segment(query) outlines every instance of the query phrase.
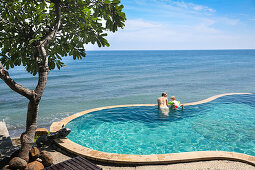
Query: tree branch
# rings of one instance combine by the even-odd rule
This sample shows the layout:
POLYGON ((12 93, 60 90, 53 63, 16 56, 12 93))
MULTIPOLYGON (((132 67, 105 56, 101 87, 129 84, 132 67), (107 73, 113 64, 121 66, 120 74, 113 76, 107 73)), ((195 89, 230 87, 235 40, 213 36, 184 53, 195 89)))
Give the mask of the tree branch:
POLYGON ((9 75, 8 70, 5 69, 1 63, 0 61, 0 77, 11 89, 20 94, 23 96, 24 96, 30 100, 32 99, 34 95, 33 91, 29 89, 24 87, 21 85, 17 83, 12 79, 11 79, 9 75))
POLYGON ((59 0, 55 0, 54 2, 55 4, 55 8, 56 18, 55 25, 53 31, 52 31, 41 41, 40 42, 38 46, 38 47, 42 46, 44 47, 49 43, 55 38, 58 31, 60 27, 61 23, 61 15, 60 2, 59 0))
POLYGON ((54 0, 53 3, 55 3, 55 7, 56 19, 54 29, 41 41, 37 47, 38 53, 41 60, 38 64, 39 72, 38 71, 39 77, 38 83, 35 90, 35 91, 37 95, 37 101, 40 101, 42 95, 47 81, 47 77, 49 70, 48 63, 48 59, 46 49, 45 47, 53 40, 54 40, 59 29, 61 24, 61 15, 60 0, 54 0))

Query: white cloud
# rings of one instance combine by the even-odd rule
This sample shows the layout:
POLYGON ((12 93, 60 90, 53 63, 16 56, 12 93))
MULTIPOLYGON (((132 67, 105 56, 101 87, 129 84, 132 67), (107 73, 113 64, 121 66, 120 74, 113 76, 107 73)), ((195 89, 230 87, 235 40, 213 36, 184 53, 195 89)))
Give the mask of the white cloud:
POLYGON ((185 3, 184 1, 178 2, 174 2, 173 0, 173 4, 178 5, 176 6, 188 9, 191 9, 197 11, 203 11, 212 12, 216 12, 216 10, 208 7, 206 6, 196 4, 192 3, 185 3))
POLYGON ((125 24, 125 27, 129 29, 125 29, 129 31, 141 30, 141 29, 143 30, 148 29, 159 28, 161 26, 160 23, 157 23, 147 22, 141 19, 138 19, 134 20, 127 20, 125 24))
POLYGON ((237 25, 239 23, 239 19, 234 19, 223 17, 225 18, 219 18, 217 19, 223 23, 230 25, 237 25))
POLYGON ((203 32, 206 33, 204 32, 209 33, 220 33, 220 31, 214 28, 210 27, 207 25, 203 23, 202 23, 195 27, 196 30, 200 32, 203 32))
MULTIPOLYGON (((209 7, 192 3, 185 3, 184 1, 162 0, 155 0, 145 1, 139 0, 139 3, 142 3, 143 8, 138 7, 140 5, 132 6, 132 10, 140 12, 144 14, 139 17, 141 19, 128 19, 125 24, 126 24, 125 28, 115 33, 109 33, 108 40, 111 45, 110 48, 101 48, 104 50, 159 50, 163 49, 167 50, 184 49, 224 49, 247 48, 255 48, 255 34, 251 32, 244 32, 240 29, 242 26, 239 19, 230 18, 216 14, 216 10, 209 7), (153 16, 154 18, 158 18, 158 20, 151 18, 148 16, 153 16), (153 13, 151 9, 153 3, 153 13)), ((87 49, 92 50, 98 50, 98 48, 94 46, 87 46, 87 49)), ((250 20, 255 20, 255 17, 250 20)))
MULTIPOLYGON (((129 20, 127 21, 125 29, 119 31, 115 33, 109 33, 108 39, 110 44, 111 44, 110 48, 100 48, 103 50, 159 50, 166 49, 164 50, 187 49, 215 49, 248 48, 252 48, 252 44, 255 44, 255 36, 246 37, 219 30, 213 27, 213 26, 216 21, 208 19, 201 21, 201 23, 192 25, 173 25, 169 24, 167 25, 160 22, 152 22, 140 19, 137 20, 129 20), (247 43, 247 38, 249 39, 249 43, 247 43)), ((87 46, 87 50, 98 50, 98 48, 94 46, 87 46)))
POLYGON ((204 18, 200 23, 195 26, 194 25, 194 29, 200 32, 205 33, 209 33, 213 34, 217 33, 221 33, 221 31, 213 27, 213 26, 216 22, 216 21, 212 19, 204 18))
POLYGON ((199 11, 203 11, 216 12, 216 10, 208 7, 206 6, 199 5, 195 5, 194 4, 193 9, 199 11))
POLYGON ((216 12, 216 10, 207 6, 197 4, 188 2, 181 1, 167 0, 162 0, 160 1, 168 5, 169 6, 176 7, 188 10, 191 12, 206 12, 204 13, 208 14, 216 12))

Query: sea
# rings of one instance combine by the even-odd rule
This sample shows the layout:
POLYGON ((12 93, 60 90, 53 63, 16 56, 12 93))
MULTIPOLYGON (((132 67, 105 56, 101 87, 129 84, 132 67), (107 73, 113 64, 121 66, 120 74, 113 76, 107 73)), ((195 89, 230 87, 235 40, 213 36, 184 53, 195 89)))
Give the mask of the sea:
MULTIPOLYGON (((255 50, 193 50, 145 51, 139 50, 137 51, 87 51, 87 56, 81 60, 73 60, 72 56, 64 57, 63 62, 67 65, 59 70, 50 71, 47 84, 39 108, 38 127, 44 127, 49 128, 52 122, 58 121, 70 115, 89 109, 106 106, 125 104, 151 104, 156 103, 158 97, 160 97, 162 92, 167 92, 169 96, 174 96, 183 103, 199 101, 218 94, 227 93, 243 93, 248 92, 253 93, 255 90, 255 50)), ((7 125, 11 137, 18 137, 25 129, 26 115, 28 100, 24 97, 11 90, 1 79, 0 81, 0 121, 5 121, 7 125)), ((24 67, 19 66, 9 70, 10 76, 17 82, 30 89, 34 89, 37 83, 37 76, 33 76, 25 71, 24 67)))

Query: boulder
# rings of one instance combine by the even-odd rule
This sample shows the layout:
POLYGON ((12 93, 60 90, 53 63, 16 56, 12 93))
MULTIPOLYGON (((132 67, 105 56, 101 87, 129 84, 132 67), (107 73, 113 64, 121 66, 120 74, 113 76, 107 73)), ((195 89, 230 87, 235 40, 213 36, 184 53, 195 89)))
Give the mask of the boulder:
POLYGON ((34 162, 29 163, 26 168, 25 170, 40 170, 44 169, 44 168, 43 164, 37 161, 32 161, 34 162))
POLYGON ((30 159, 28 160, 33 161, 40 157, 40 152, 38 148, 36 147, 31 147, 33 148, 29 151, 29 155, 30 159))
POLYGON ((18 157, 20 150, 19 149, 15 151, 14 151, 11 156, 10 158, 13 159, 11 158, 18 157))
POLYGON ((13 157, 9 163, 9 167, 12 169, 21 169, 22 170, 26 168, 27 164, 28 163, 24 160, 18 157, 14 157, 14 159, 13 157))
POLYGON ((36 143, 38 147, 40 147, 44 145, 48 145, 48 146, 52 144, 53 143, 55 139, 61 138, 65 138, 71 131, 69 128, 63 127, 61 127, 63 128, 56 132, 53 132, 47 135, 43 135, 38 138, 37 137, 36 143))
MULTIPOLYGON (((2 170, 2 168, 9 164, 9 163, 11 159, 10 157, 4 157, 1 161, 1 156, 0 159, 0 169, 2 170)), ((0 153, 0 155, 1 155, 1 154, 0 153)))
MULTIPOLYGON (((11 159, 15 157, 19 157, 20 149, 16 150, 16 151, 12 153, 11 158, 11 159)), ((27 162, 29 162, 29 154, 24 160, 27 162)))
POLYGON ((9 165, 5 165, 1 170, 10 170, 10 169, 9 165))
POLYGON ((41 154, 40 159, 41 157, 42 163, 45 167, 51 166, 53 163, 53 159, 52 155, 48 152, 46 151, 42 151, 41 154))
POLYGON ((48 130, 45 128, 38 128, 40 129, 36 129, 35 136, 49 135, 48 134, 48 130))
POLYGON ((42 163, 42 160, 39 158, 38 158, 35 160, 39 162, 42 163))

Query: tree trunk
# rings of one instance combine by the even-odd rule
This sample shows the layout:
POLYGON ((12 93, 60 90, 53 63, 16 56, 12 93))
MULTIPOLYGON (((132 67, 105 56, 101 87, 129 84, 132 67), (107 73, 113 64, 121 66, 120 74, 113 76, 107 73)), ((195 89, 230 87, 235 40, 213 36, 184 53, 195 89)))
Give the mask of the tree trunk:
POLYGON ((26 130, 21 136, 21 151, 20 149, 19 157, 27 161, 28 163, 29 157, 29 151, 31 150, 35 134, 35 132, 37 128, 37 116, 39 107, 39 103, 35 103, 34 101, 30 101, 28 105, 27 117, 26 124, 26 130))
POLYGON ((26 130, 21 136, 21 149, 19 155, 19 157, 27 161, 28 163, 29 157, 29 151, 31 150, 35 135, 35 132, 37 128, 37 117, 39 109, 39 104, 47 82, 48 71, 49 72, 47 64, 47 58, 46 61, 45 66, 43 66, 39 67, 39 72, 38 83, 36 88, 34 92, 33 90, 33 98, 29 100, 27 115, 26 126, 26 130))
POLYGON ((14 81, 9 77, 8 71, 4 69, 0 61, 0 78, 4 80, 9 87, 15 91, 28 98, 29 100, 27 115, 26 127, 26 131, 20 136, 21 142, 21 149, 19 155, 19 157, 27 161, 28 163, 29 157, 29 152, 32 147, 36 129, 37 129, 37 116, 39 108, 39 104, 45 88, 47 81, 47 77, 49 72, 47 52, 45 47, 53 40, 54 40, 58 31, 60 27, 61 21, 61 17, 60 0, 54 0, 55 8, 56 18, 54 29, 50 32, 47 35, 43 40, 39 42, 38 46, 35 47, 37 52, 35 57, 38 68, 38 83, 34 91, 25 88, 14 81))

